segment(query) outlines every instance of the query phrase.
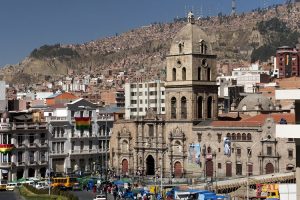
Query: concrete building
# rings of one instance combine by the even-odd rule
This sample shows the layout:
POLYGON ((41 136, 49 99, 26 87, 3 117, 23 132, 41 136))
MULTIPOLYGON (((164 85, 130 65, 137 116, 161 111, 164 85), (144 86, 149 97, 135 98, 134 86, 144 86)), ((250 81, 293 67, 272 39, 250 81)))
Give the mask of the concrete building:
MULTIPOLYGON (((242 118, 237 112, 232 114, 236 116, 218 117, 218 87, 216 83, 216 57, 213 53, 208 37, 194 22, 194 15, 189 12, 187 25, 180 30, 172 41, 169 54, 167 58, 167 78, 165 84, 165 115, 159 115, 152 109, 148 109, 144 117, 128 120, 115 121, 110 142, 110 165, 112 170, 119 174, 132 176, 138 174, 149 176, 159 175, 178 178, 189 177, 205 178, 207 180, 212 180, 216 177, 221 178, 237 177, 249 175, 258 175, 270 173, 291 171, 295 167, 294 142, 287 139, 277 140, 274 135, 274 127, 280 118, 285 118, 288 123, 293 123, 293 115, 280 113, 276 115, 271 114, 273 111, 271 101, 258 95, 257 98, 248 98, 246 109, 241 111, 256 111, 257 116, 242 118), (230 146, 227 141, 231 141, 230 146)), ((239 104, 237 108, 243 108, 243 104, 239 104)))
POLYGON ((11 146, 11 150, 6 153, 0 153, 0 179, 6 179, 10 181, 15 181, 21 178, 27 178, 31 177, 38 178, 45 177, 48 166, 48 156, 49 148, 47 123, 43 120, 41 112, 38 111, 34 112, 5 112, 1 114, 0 133, 0 141, 1 147, 7 145, 11 146))
POLYGON ((158 115, 165 114, 165 83, 159 80, 155 81, 146 82, 130 83, 125 83, 125 119, 132 119, 146 116, 147 110, 151 108, 153 112, 154 112, 158 115))
POLYGON ((94 172, 97 169, 102 168, 106 165, 105 161, 108 160, 109 152, 108 148, 112 125, 113 125, 114 117, 113 113, 105 112, 107 113, 100 112, 97 105, 83 99, 78 99, 67 104, 67 106, 53 109, 44 110, 46 119, 49 124, 49 132, 51 133, 50 144, 51 151, 50 156, 52 169, 55 174, 62 174, 94 172), (76 118, 89 118, 89 127, 84 129, 76 127, 76 118))
POLYGON ((299 51, 298 49, 286 46, 281 46, 283 47, 279 47, 276 52, 276 64, 274 70, 274 72, 278 73, 277 77, 280 78, 286 78, 294 76, 298 76, 300 75, 299 62, 299 51))

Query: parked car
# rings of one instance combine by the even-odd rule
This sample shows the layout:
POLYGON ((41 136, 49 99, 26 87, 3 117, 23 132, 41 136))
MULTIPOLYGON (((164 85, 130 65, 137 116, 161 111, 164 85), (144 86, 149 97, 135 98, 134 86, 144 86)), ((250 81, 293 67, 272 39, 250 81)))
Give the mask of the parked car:
POLYGON ((12 191, 17 187, 21 185, 20 183, 8 183, 6 186, 6 190, 8 191, 12 191))
POLYGON ((43 181, 44 182, 40 182, 36 183, 35 187, 38 189, 44 189, 49 187, 49 184, 48 183, 43 181))
POLYGON ((96 195, 97 196, 93 199, 96 200, 106 200, 106 198, 105 194, 100 194, 96 195))
POLYGON ((2 190, 2 191, 6 190, 7 181, 5 180, 0 180, 0 190, 2 190))

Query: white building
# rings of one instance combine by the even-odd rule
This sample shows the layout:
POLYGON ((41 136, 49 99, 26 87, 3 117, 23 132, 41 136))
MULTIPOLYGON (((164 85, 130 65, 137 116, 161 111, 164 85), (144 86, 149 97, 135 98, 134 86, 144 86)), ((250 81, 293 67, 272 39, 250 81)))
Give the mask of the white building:
POLYGON ((96 105, 81 98, 70 103, 68 103, 66 107, 43 111, 49 124, 49 132, 51 133, 50 144, 51 151, 50 156, 50 160, 53 172, 59 174, 76 173, 93 172, 97 169, 104 167, 109 155, 108 149, 112 126, 114 119, 113 114, 108 112, 104 113, 99 111, 96 105), (75 117, 90 117, 90 125, 88 129, 80 129, 76 128, 75 117))
POLYGON ((142 117, 146 115, 147 110, 151 108, 156 114, 165 114, 165 91, 164 82, 159 81, 161 80, 157 80, 155 81, 136 83, 126 83, 125 86, 125 119, 131 119, 139 117, 142 117))

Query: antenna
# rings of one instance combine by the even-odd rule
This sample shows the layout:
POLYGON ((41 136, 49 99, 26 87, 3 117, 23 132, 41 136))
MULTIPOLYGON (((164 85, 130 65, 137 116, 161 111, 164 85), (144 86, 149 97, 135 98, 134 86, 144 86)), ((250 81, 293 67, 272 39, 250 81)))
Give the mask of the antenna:
POLYGON ((236 15, 236 0, 232 0, 231 5, 232 8, 231 13, 232 16, 236 15))

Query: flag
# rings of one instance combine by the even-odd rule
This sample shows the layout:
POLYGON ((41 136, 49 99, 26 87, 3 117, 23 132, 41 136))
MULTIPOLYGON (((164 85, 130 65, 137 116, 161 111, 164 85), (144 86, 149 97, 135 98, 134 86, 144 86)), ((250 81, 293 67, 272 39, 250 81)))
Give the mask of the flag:
POLYGON ((5 154, 13 150, 14 146, 13 144, 0 144, 0 152, 5 154))
POLYGON ((84 130, 85 129, 89 129, 90 125, 90 117, 75 117, 76 129, 84 130))

